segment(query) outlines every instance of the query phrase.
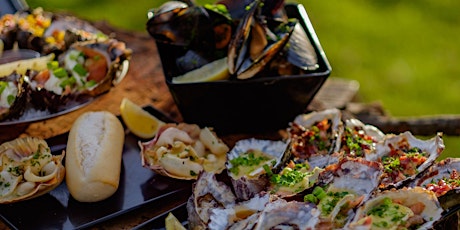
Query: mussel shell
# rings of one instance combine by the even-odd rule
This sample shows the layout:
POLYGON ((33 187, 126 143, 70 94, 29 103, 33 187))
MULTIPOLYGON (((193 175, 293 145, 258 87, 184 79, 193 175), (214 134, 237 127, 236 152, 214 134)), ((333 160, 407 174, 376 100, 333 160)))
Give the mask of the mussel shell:
MULTIPOLYGON (((27 137, 23 138, 18 138, 0 145, 0 163, 2 163, 0 169, 4 171, 3 167, 8 165, 12 161, 19 163, 32 155, 43 152, 51 154, 50 149, 46 141, 42 139, 34 137, 27 137), (11 160, 8 162, 1 162, 4 156, 11 160)), ((65 172, 65 167, 61 164, 65 154, 63 151, 61 155, 53 155, 49 161, 54 163, 56 168, 55 174, 52 179, 41 182, 35 182, 35 187, 28 193, 16 196, 0 197, 0 203, 5 204, 31 199, 47 193, 57 187, 64 180, 65 172)))
MULTIPOLYGON (((426 171, 417 178, 412 185, 415 186, 425 187, 429 184, 432 183, 436 184, 440 179, 450 178, 452 172, 455 170, 460 173, 460 158, 447 158, 443 160, 434 164, 426 171)), ((455 187, 445 193, 437 197, 442 207, 446 210, 451 208, 460 204, 459 193, 460 195, 460 187, 455 187)))
MULTIPOLYGON (((366 216, 367 212, 371 209, 376 205, 380 204, 383 199, 387 197, 393 200, 397 200, 402 205, 408 207, 420 202, 424 204, 424 209, 421 214, 421 216, 425 222, 421 226, 417 226, 417 229, 428 229, 432 228, 434 223, 439 220, 442 216, 443 211, 434 193, 430 191, 424 189, 420 187, 416 187, 412 188, 408 188, 387 190, 377 194, 361 206, 357 211, 352 223, 348 226, 356 225, 357 221, 366 216)), ((353 229, 359 229, 359 224, 357 228, 350 228, 353 229)))
MULTIPOLYGON (((274 171, 279 170, 279 168, 283 166, 289 158, 288 153, 286 149, 289 144, 284 141, 279 141, 265 140, 252 138, 250 139, 244 139, 237 142, 233 148, 227 155, 227 161, 226 165, 227 169, 232 168, 231 160, 236 158, 250 150, 259 150, 265 154, 272 156, 276 162, 273 168, 274 171)), ((238 179, 230 170, 228 173, 231 179, 232 184, 238 199, 247 200, 265 189, 269 183, 269 179, 264 169, 259 167, 251 172, 252 175, 245 175, 238 179)))
POLYGON ((43 36, 43 32, 50 26, 45 23, 47 20, 50 24, 54 15, 50 12, 45 11, 41 8, 35 8, 37 9, 30 10, 20 11, 15 14, 17 18, 18 25, 18 29, 16 37, 17 44, 19 48, 24 49, 29 49, 34 50, 38 52, 42 52, 46 44, 45 38, 43 36), (33 32, 30 28, 34 26, 29 24, 27 17, 39 18, 43 31, 35 34, 33 32), (23 21, 25 25, 23 26, 21 21, 23 21))
POLYGON ((389 181, 383 174, 381 188, 389 188, 394 187, 396 188, 401 187, 410 183, 416 178, 418 174, 428 169, 436 160, 443 151, 445 147, 442 137, 442 133, 437 133, 437 135, 427 140, 423 140, 416 138, 413 134, 407 131, 398 135, 389 135, 381 142, 377 143, 376 150, 375 154, 370 154, 366 155, 366 159, 370 161, 377 161, 381 162, 382 158, 389 155, 392 149, 399 149, 401 144, 405 145, 406 141, 409 149, 415 147, 428 154, 426 161, 417 167, 416 172, 412 175, 405 175, 406 177, 397 181, 389 181))
POLYGON ((10 106, 9 108, 0 108, 0 120, 3 120, 12 118, 16 118, 22 115, 26 107, 26 105, 28 98, 28 93, 29 89, 28 84, 25 80, 25 75, 21 75, 16 73, 12 73, 11 75, 4 77, 0 77, 0 81, 10 82, 14 82, 15 83, 18 90, 16 97, 14 101, 10 106))
POLYGON ((8 50, 12 49, 16 41, 17 25, 13 14, 4 14, 0 19, 0 40, 2 40, 3 44, 3 50, 8 50))

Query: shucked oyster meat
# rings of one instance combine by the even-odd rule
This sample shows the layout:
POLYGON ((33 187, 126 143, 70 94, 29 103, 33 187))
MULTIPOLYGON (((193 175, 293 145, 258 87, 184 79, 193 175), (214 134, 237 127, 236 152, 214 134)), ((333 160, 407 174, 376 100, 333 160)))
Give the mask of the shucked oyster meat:
POLYGON ((187 123, 174 124, 170 123, 162 126, 155 137, 155 138, 147 142, 139 143, 141 150, 142 165, 160 174, 174 178, 188 180, 196 179, 200 172, 203 171, 218 173, 222 172, 225 168, 226 157, 229 147, 219 139, 215 133, 209 127, 201 128, 195 124, 185 124, 187 123))
POLYGON ((63 181, 65 173, 65 169, 61 162, 64 157, 64 152, 60 155, 52 155, 47 143, 42 139, 31 137, 26 137, 3 143, 0 147, 0 203, 11 203, 33 198, 46 193, 54 189, 63 181))

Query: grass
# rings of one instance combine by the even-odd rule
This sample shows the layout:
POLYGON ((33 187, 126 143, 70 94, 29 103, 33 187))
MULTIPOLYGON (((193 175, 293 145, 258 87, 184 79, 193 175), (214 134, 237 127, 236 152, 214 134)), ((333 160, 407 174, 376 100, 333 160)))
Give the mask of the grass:
MULTIPOLYGON (((457 12, 460 7, 460 1, 455 0, 433 1, 426 0, 412 1, 399 1, 395 0, 377 1, 354 0, 350 1, 335 0, 321 1, 304 1, 298 1, 304 5, 333 69, 331 76, 357 80, 360 84, 360 95, 363 102, 380 101, 391 115, 398 117, 445 114, 460 114, 460 69, 457 64, 460 59, 459 32, 460 17, 457 12)), ((145 31, 146 13, 151 8, 157 7, 165 1, 139 0, 135 1, 121 0, 116 1, 102 0, 97 1, 81 0, 49 0, 45 1, 28 0, 30 7, 42 6, 45 10, 71 12, 82 18, 90 20, 105 20, 115 26, 128 30, 145 31)), ((460 156, 460 138, 445 136, 446 150, 442 156, 460 156)), ((213 1, 196 1, 200 4, 213 1)))

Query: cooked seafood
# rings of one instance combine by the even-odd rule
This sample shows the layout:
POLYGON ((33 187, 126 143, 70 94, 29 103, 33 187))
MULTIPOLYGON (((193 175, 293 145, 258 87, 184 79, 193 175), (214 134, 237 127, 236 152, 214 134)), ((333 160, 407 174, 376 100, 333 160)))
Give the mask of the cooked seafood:
POLYGON ((436 163, 432 166, 424 173, 418 178, 414 181, 413 185, 423 187, 430 191, 433 191, 436 195, 441 205, 444 209, 448 209, 460 204, 458 197, 458 193, 460 193, 460 158, 448 158, 436 163))
POLYGON ((441 218, 442 211, 434 193, 419 187, 408 189, 388 190, 378 194, 358 209, 352 223, 347 226, 351 229, 394 229, 405 228, 409 229, 413 228, 422 229, 427 229, 432 228, 434 223, 441 218))
POLYGON ((375 153, 376 149, 376 144, 384 139, 385 135, 378 129, 374 126, 369 125, 365 125, 360 121, 356 119, 349 119, 345 121, 345 126, 341 138, 341 146, 339 151, 342 156, 349 157, 365 157, 366 155, 375 153))
POLYGON ((442 139, 442 135, 440 132, 434 137, 428 140, 417 139, 409 132, 407 131, 398 135, 389 135, 383 142, 379 142, 376 147, 376 153, 366 155, 366 159, 373 161, 377 161, 383 164, 384 170, 380 187, 382 188, 399 187, 415 179, 418 173, 420 173, 429 168, 443 151, 445 146, 442 139))
POLYGON ((198 125, 192 124, 181 123, 179 124, 167 124, 162 126, 158 132, 155 138, 147 142, 139 143, 141 150, 142 165, 160 174, 174 178, 188 180, 196 179, 201 171, 220 173, 225 169, 226 155, 230 148, 219 139, 215 133, 210 128, 206 127, 201 129, 198 125))
POLYGON ((295 161, 308 161, 311 167, 318 167, 322 168, 330 164, 338 162, 339 157, 338 152, 340 145, 341 137, 343 130, 343 125, 341 119, 341 112, 337 109, 330 109, 327 110, 298 115, 290 125, 288 132, 289 131, 291 142, 291 151, 295 161))
POLYGON ((9 50, 13 48, 16 39, 17 25, 15 18, 13 14, 4 14, 0 19, 0 39, 3 43, 3 47, 0 47, 0 53, 4 50, 9 50))
POLYGON ((237 142, 232 150, 228 153, 226 166, 236 194, 239 199, 247 200, 266 188, 269 184, 269 180, 268 176, 274 168, 281 167, 286 161, 286 151, 287 143, 283 141, 275 141, 255 139, 244 139, 237 142))
POLYGON ((64 156, 64 152, 60 155, 52 155, 47 143, 42 139, 31 137, 26 137, 3 143, 0 147, 0 203, 11 203, 33 198, 49 192, 59 185, 63 181, 65 173, 65 169, 62 163, 64 156))
POLYGON ((330 226, 330 228, 343 228, 345 224, 353 218, 354 214, 354 209, 362 204, 369 199, 377 189, 380 181, 380 177, 382 173, 382 167, 379 163, 367 161, 361 158, 344 158, 338 163, 327 168, 327 174, 332 178, 328 179, 322 178, 324 186, 316 186, 311 193, 304 196, 304 201, 318 205, 318 209, 321 213, 321 220, 322 226, 330 226))
POLYGON ((28 84, 24 80, 24 75, 13 73, 8 76, 0 78, 0 121, 11 118, 19 117, 24 111, 27 100, 28 84))

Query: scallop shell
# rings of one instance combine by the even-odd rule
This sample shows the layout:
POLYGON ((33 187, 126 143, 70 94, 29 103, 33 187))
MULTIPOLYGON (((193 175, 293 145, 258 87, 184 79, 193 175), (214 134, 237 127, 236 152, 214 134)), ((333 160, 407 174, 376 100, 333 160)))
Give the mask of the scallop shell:
POLYGON ((237 175, 234 171, 237 167, 232 164, 232 160, 238 159, 251 150, 255 153, 259 152, 259 153, 268 158, 263 163, 272 169, 281 167, 287 161, 286 153, 287 143, 283 141, 264 140, 251 138, 252 139, 244 139, 236 142, 234 147, 227 155, 227 160, 226 167, 228 171, 228 175, 230 176, 233 187, 238 198, 243 200, 247 200, 263 190, 269 185, 269 179, 265 170, 261 165, 247 172, 247 174, 241 175, 237 175))
POLYGON ((34 198, 44 194, 54 189, 63 181, 65 173, 65 169, 61 162, 64 157, 64 152, 60 155, 52 155, 47 143, 42 139, 31 137, 25 137, 6 142, 0 145, 0 203, 11 203, 34 198))
MULTIPOLYGON (((417 216, 421 218, 422 224, 417 225, 417 229, 428 229, 432 228, 434 223, 440 219, 443 211, 440 207, 440 205, 434 193, 419 187, 415 187, 413 188, 405 188, 397 190, 394 189, 381 192, 371 199, 358 209, 352 223, 348 225, 349 229, 363 229, 366 227, 371 227, 373 223, 371 219, 369 218, 368 213, 371 209, 381 204, 385 198, 390 198, 393 202, 397 202, 403 206, 411 209, 417 216)), ((382 229, 397 229, 398 226, 388 226, 382 229)), ((410 223, 412 221, 406 221, 410 223)), ((409 226, 408 229, 412 229, 409 226)))
POLYGON ((227 145, 208 127, 200 128, 198 125, 181 123, 182 124, 166 124, 162 126, 154 139, 146 142, 139 142, 142 166, 149 168, 159 174, 173 178, 185 180, 192 180, 197 179, 198 175, 201 171, 220 173, 225 169, 226 155, 229 149, 227 145))
MULTIPOLYGON (((428 190, 432 190, 428 184, 438 184, 439 181, 452 178, 453 179, 459 180, 460 166, 460 158, 448 158, 436 163, 432 166, 424 173, 418 178, 414 181, 413 186, 418 186, 427 188, 428 190)), ((448 190, 443 190, 443 192, 435 192, 442 207, 447 210, 451 208, 460 204, 459 194, 460 192, 460 185, 457 185, 448 190)))
POLYGON ((343 124, 341 120, 341 112, 337 109, 330 109, 321 111, 298 115, 291 124, 289 130, 291 141, 291 149, 292 155, 296 156, 297 161, 308 161, 311 167, 318 167, 322 168, 330 164, 337 163, 339 159, 338 151, 340 147, 341 136, 343 132, 343 124), (326 121, 331 126, 327 129, 326 136, 327 140, 324 141, 326 146, 324 150, 320 150, 322 148, 310 143, 305 136, 308 135, 307 133, 312 130, 312 127, 322 121, 326 121))
MULTIPOLYGON (((434 137, 428 140, 424 140, 418 139, 408 131, 407 131, 398 135, 389 135, 384 141, 377 144, 375 154, 370 154, 366 155, 366 160, 381 162, 384 166, 384 173, 382 176, 381 188, 400 187, 414 180, 418 174, 429 168, 436 160, 445 148, 442 137, 442 133, 439 133, 434 137), (406 152, 415 148, 425 153, 426 153, 426 160, 417 165, 404 168, 411 170, 404 173, 405 174, 400 173, 393 179, 390 174, 398 172, 387 168, 386 163, 382 161, 391 154, 397 154, 401 152, 406 152)), ((420 153, 416 153, 416 157, 420 156, 420 153)), ((397 161, 401 163, 400 157, 397 161)), ((411 161, 412 164, 415 161, 411 161)))

